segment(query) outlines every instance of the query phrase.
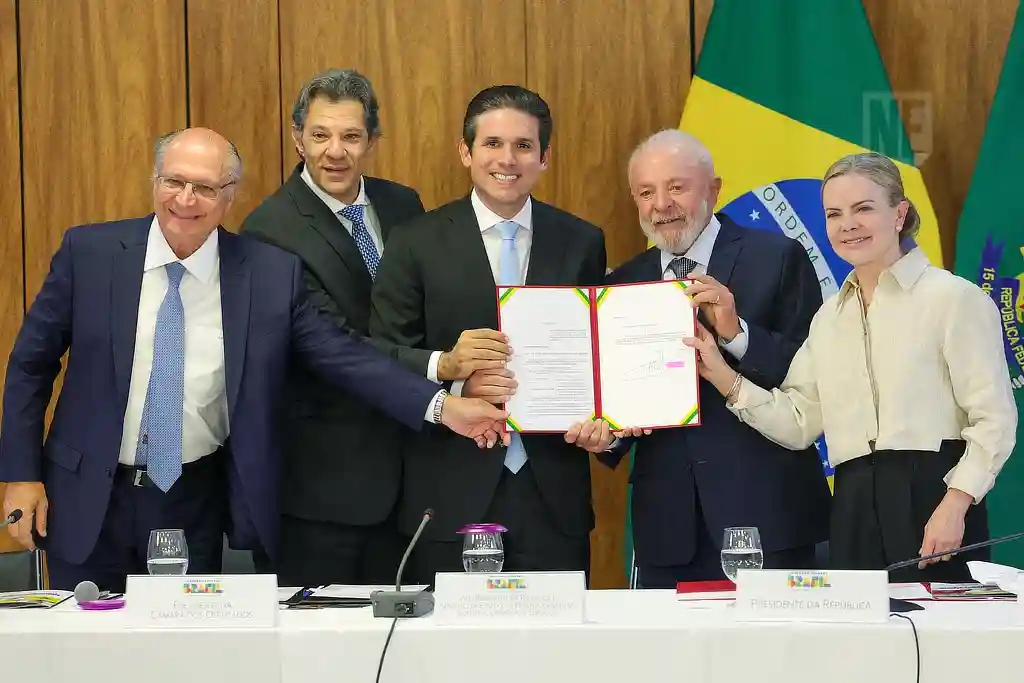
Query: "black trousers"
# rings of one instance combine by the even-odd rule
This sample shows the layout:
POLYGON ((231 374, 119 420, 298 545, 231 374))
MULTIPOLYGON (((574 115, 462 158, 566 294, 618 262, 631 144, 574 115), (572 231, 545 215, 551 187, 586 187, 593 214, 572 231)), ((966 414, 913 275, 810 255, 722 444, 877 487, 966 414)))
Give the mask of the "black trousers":
MULTIPOLYGON (((836 469, 834 481, 834 497, 830 537, 830 559, 834 569, 882 569, 889 564, 919 556, 926 523, 948 490, 942 478, 955 466, 965 449, 965 441, 944 441, 939 451, 884 450, 840 464, 836 469)), ((920 570, 915 566, 893 571, 890 576, 891 582, 959 582, 972 580, 966 562, 974 560, 988 561, 990 554, 987 548, 954 556, 920 570)), ((981 503, 970 507, 965 517, 965 529, 962 545, 983 541, 989 537, 987 511, 984 498, 981 503)))
MULTIPOLYGON (((589 535, 569 536, 560 531, 542 498, 530 465, 529 461, 515 474, 504 468, 494 497, 483 519, 474 522, 498 523, 508 529, 502 538, 505 554, 503 571, 584 571, 589 585, 590 550, 589 535)), ((463 572, 461 536, 457 541, 430 541, 420 540, 410 559, 411 575, 417 583, 433 585, 436 572, 463 572)))
POLYGON ((407 540, 399 534, 393 517, 377 525, 357 526, 325 521, 309 520, 286 515, 281 518, 281 536, 277 567, 279 586, 316 586, 334 584, 393 584, 407 540))
MULTIPOLYGON (((728 579, 721 565, 721 538, 717 542, 711 537, 702 513, 699 497, 696 502, 696 522, 698 530, 694 555, 691 561, 684 565, 659 566, 642 564, 642 558, 639 563, 637 582, 641 589, 675 589, 677 583, 728 579)), ((764 553, 762 568, 767 569, 784 569, 805 570, 815 568, 815 544, 788 549, 764 553)))
POLYGON ((187 574, 220 574, 222 565, 223 539, 226 518, 224 458, 219 451, 183 466, 181 476, 165 494, 136 469, 118 465, 109 504, 96 545, 84 563, 75 565, 46 554, 50 588, 57 590, 73 590, 80 581, 92 580, 102 590, 124 593, 127 574, 148 574, 147 563, 149 532, 156 529, 184 529, 189 559, 187 574))

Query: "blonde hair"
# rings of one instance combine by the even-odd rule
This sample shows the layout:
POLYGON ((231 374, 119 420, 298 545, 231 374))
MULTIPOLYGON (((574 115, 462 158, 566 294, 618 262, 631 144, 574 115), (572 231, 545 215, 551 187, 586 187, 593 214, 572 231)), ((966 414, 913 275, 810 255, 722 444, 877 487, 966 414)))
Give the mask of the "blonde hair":
POLYGON ((915 238, 920 229, 920 216, 914 204, 906 197, 900 172, 894 162, 884 155, 872 152, 846 155, 832 164, 824 175, 822 188, 833 178, 852 174, 859 175, 869 180, 886 191, 890 207, 895 207, 902 201, 906 201, 909 207, 900 232, 901 242, 915 238))

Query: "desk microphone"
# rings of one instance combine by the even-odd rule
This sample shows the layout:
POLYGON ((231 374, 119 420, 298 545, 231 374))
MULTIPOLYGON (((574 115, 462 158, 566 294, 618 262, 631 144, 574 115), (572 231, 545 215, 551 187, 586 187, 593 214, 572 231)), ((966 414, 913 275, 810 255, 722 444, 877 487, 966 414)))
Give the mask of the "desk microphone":
POLYGON ((949 555, 953 555, 999 544, 1024 537, 1024 531, 1006 536, 948 550, 902 561, 890 565, 885 568, 887 572, 917 564, 922 561, 939 558, 949 555))
POLYGON ((431 613, 434 607, 434 599, 432 594, 424 590, 420 591, 402 591, 402 577, 405 566, 412 551, 424 529, 434 515, 434 511, 428 508, 424 511, 422 519, 401 560, 397 573, 394 591, 373 591, 370 596, 374 617, 393 618, 404 618, 425 616, 431 613))
POLYGON ((6 517, 0 522, 0 529, 10 524, 14 524, 18 522, 22 517, 23 513, 22 509, 15 509, 6 517))

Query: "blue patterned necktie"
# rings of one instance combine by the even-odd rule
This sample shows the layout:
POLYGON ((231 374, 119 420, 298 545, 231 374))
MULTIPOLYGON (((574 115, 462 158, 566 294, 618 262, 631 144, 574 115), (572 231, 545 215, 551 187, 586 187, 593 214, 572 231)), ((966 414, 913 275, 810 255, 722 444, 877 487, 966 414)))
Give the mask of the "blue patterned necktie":
POLYGON ((164 492, 168 491, 181 474, 184 370, 185 361, 184 342, 185 332, 183 307, 179 289, 186 268, 181 262, 173 262, 165 266, 168 282, 168 287, 156 318, 153 361, 141 423, 136 456, 136 466, 146 465, 149 478, 164 492))
MULTIPOLYGON (((515 239, 520 226, 513 221, 504 221, 498 224, 502 239, 499 257, 499 285, 522 285, 521 269, 515 239)), ((520 434, 513 432, 511 436, 511 442, 507 450, 504 464, 514 474, 518 472, 526 462, 527 457, 520 434)))
POLYGON ((380 256, 364 221, 364 205, 349 205, 339 211, 339 215, 351 221, 353 225, 352 235, 367 267, 372 279, 375 280, 380 260, 380 256))

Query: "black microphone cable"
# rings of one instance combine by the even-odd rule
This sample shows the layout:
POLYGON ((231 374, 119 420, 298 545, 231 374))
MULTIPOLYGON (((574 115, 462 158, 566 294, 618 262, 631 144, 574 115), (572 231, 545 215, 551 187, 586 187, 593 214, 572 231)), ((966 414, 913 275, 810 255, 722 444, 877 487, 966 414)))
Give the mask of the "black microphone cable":
POLYGON ((910 617, 903 614, 895 613, 890 613, 890 616, 898 617, 907 621, 911 624, 914 639, 916 659, 916 683, 920 683, 921 677, 921 658, 919 638, 915 622, 910 617))

